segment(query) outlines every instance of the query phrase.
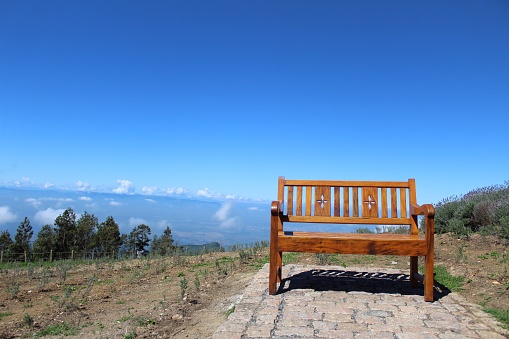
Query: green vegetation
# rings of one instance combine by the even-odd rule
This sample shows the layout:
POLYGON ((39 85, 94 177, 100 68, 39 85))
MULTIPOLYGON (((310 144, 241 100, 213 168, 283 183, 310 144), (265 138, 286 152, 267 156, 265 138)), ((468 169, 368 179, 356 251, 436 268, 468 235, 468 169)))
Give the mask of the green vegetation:
POLYGON ((500 322, 501 322, 503 328, 508 329, 509 329, 509 309, 501 310, 490 308, 483 308, 483 311, 492 315, 500 322))
POLYGON ((76 335, 79 333, 79 329, 76 327, 68 323, 64 322, 65 323, 50 325, 37 332, 36 335, 38 337, 51 336, 49 335, 55 336, 60 335, 67 336, 76 335))
POLYGON ((463 283, 465 278, 461 276, 452 276, 447 270, 444 266, 438 265, 434 267, 435 275, 435 280, 446 287, 451 291, 458 292, 462 290, 463 283))
POLYGON ((444 199, 436 204, 435 225, 435 229, 437 233, 445 233, 450 232, 463 237, 468 237, 473 233, 478 232, 483 235, 493 235, 504 241, 509 241, 509 181, 505 181, 504 185, 498 185, 476 189, 462 196, 455 196, 444 199))
POLYGON ((4 317, 7 317, 14 314, 13 312, 2 312, 4 313, 0 313, 0 321, 2 321, 4 317))

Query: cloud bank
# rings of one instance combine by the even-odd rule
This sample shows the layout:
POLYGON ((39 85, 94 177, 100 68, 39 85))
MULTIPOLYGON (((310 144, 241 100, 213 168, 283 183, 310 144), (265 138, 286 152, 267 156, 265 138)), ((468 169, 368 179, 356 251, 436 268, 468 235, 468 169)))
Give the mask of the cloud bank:
POLYGON ((0 206, 0 224, 2 224, 12 222, 16 220, 17 219, 17 215, 16 214, 11 212, 9 206, 0 206))

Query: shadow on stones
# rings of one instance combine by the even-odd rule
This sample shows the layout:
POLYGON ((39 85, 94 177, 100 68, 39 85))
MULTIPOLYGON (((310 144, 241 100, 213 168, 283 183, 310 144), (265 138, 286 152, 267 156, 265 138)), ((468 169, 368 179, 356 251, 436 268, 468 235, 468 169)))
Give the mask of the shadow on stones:
MULTIPOLYGON (((364 272, 341 270, 316 270, 316 269, 298 273, 283 280, 279 287, 278 293, 283 293, 291 290, 310 289, 316 291, 333 291, 374 293, 424 296, 423 284, 419 283, 415 288, 411 288, 409 275, 403 274, 391 274, 380 272, 364 272)), ((451 293, 449 289, 435 280, 434 297, 435 301, 451 293)))

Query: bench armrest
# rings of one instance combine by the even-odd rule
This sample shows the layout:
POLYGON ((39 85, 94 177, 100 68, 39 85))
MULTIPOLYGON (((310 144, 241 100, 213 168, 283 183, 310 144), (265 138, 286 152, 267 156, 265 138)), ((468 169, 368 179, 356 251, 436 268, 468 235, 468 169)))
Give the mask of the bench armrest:
POLYGON ((420 205, 410 204, 410 212, 412 216, 424 215, 425 219, 426 234, 428 241, 432 241, 432 239, 434 232, 434 221, 435 211, 434 206, 430 204, 426 204, 420 205))
POLYGON ((433 205, 429 204, 418 205, 412 204, 411 205, 410 211, 411 215, 423 215, 428 218, 434 218, 435 212, 433 205))
POLYGON ((271 208, 271 215, 274 216, 279 216, 282 210, 282 202, 278 201, 272 201, 271 208))

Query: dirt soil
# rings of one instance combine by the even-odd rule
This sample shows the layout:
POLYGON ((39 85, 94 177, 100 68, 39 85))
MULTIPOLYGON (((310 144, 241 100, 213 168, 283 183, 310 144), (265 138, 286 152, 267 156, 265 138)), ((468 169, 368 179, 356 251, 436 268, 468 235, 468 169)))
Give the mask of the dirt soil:
MULTIPOLYGON (((268 260, 268 249, 264 248, 240 259, 239 253, 216 253, 193 256, 175 256, 163 258, 147 258, 118 261, 96 261, 85 263, 52 263, 10 266, 4 264, 0 273, 0 338, 27 338, 35 335, 59 338, 65 335, 92 338, 202 338, 211 337, 213 333, 226 318, 235 303, 260 267, 268 260)), ((509 304, 509 248, 493 239, 475 235, 469 240, 443 235, 436 237, 436 265, 444 266, 452 275, 464 277, 463 288, 459 293, 471 302, 493 308, 506 309, 509 304)), ((338 255, 329 259, 329 264, 356 267, 394 267, 407 269, 409 264, 407 257, 338 255)), ((292 254, 284 257, 286 263, 318 264, 319 258, 312 254, 292 254)))

